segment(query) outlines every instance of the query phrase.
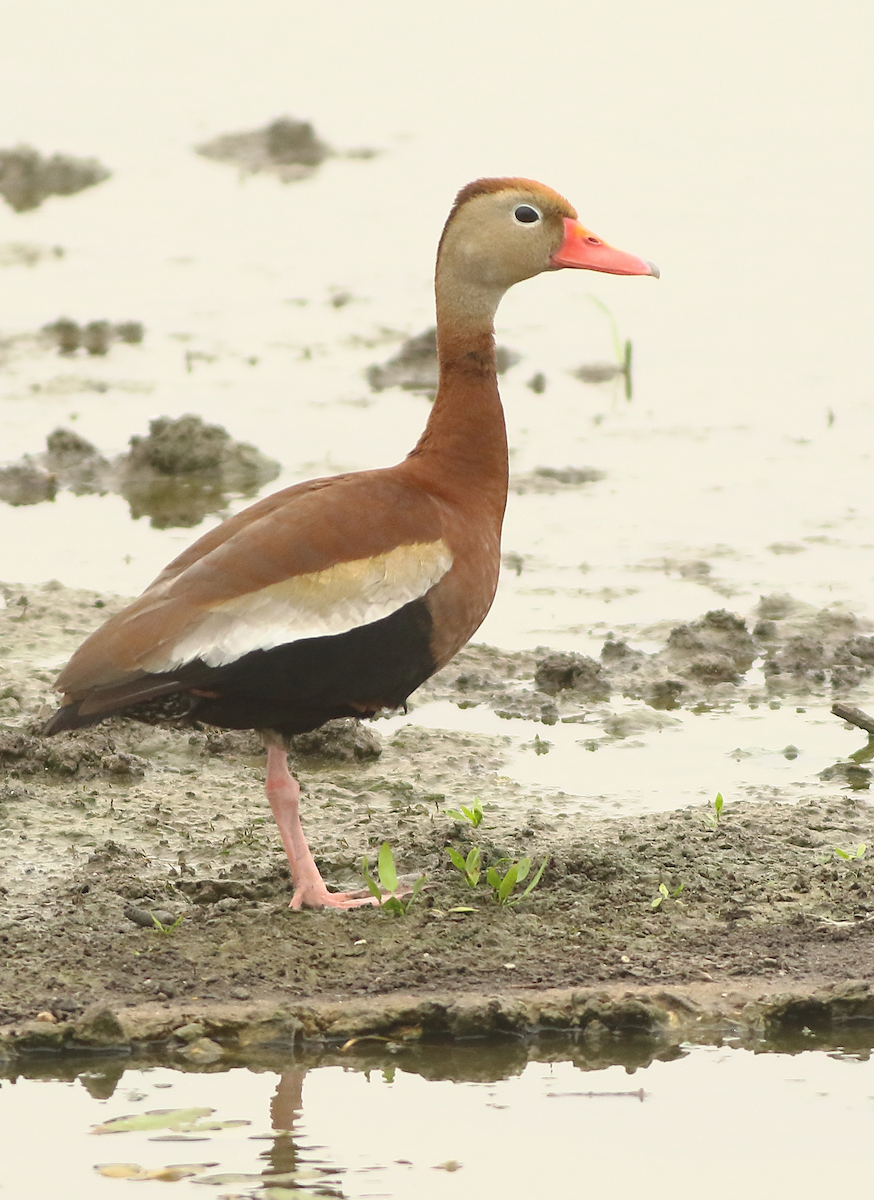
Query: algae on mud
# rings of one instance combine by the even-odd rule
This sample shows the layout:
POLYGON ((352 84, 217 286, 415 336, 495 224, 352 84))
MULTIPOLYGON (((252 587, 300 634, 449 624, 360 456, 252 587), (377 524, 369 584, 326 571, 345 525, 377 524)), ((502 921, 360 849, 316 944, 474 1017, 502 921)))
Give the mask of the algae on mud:
MULTIPOLYGON (((835 854, 874 842, 874 815, 844 780, 815 782, 803 803, 785 803, 773 788, 748 801, 727 803, 718 820, 704 807, 618 819, 568 816, 567 796, 516 782, 501 772, 510 739, 405 726, 382 738, 379 727, 348 724, 302 739, 296 750, 305 798, 304 817, 321 869, 333 884, 360 886, 360 859, 387 839, 402 872, 428 875, 428 887, 403 919, 370 908, 348 914, 290 913, 288 869, 267 820, 258 740, 251 735, 144 725, 121 718, 46 742, 34 735, 50 704, 54 672, 79 641, 124 601, 56 585, 5 587, 0 622, 0 862, 2 869, 0 1019, 14 1023, 47 1012, 63 1027, 94 1003, 122 1011, 126 1005, 214 1006, 235 999, 264 1005, 463 991, 492 996, 514 989, 617 986, 657 989, 697 981, 724 988, 806 989, 874 975, 874 859, 835 854), (522 855, 550 860, 537 890, 515 909, 498 907, 484 885, 470 890, 447 858, 447 843, 464 852, 478 844, 485 864, 522 855), (480 796, 486 819, 477 830, 446 814, 480 796), (680 895, 653 907, 661 885, 680 895), (164 931, 137 918, 159 912, 164 931)), ((551 722, 583 714, 614 689, 649 698, 660 678, 683 682, 674 702, 745 689, 740 675, 754 639, 731 614, 714 613, 668 635, 664 650, 650 656, 608 640, 602 660, 470 646, 425 687, 423 699, 439 696, 551 722)), ((868 638, 851 619, 811 613, 771 600, 764 636, 775 663, 796 666, 767 677, 780 687, 812 687, 823 670, 866 672, 868 638), (792 645, 802 629, 827 630, 825 653, 812 666, 792 645)), ((651 699, 640 711, 663 717, 651 699)))

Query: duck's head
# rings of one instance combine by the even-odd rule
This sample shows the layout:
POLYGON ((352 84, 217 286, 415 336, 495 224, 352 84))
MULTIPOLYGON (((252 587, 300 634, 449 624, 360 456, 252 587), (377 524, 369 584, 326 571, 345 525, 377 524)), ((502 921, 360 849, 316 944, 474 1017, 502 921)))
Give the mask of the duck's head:
POLYGON ((521 178, 486 178, 469 184, 459 192, 445 227, 438 252, 438 287, 441 273, 451 275, 453 286, 500 295, 514 284, 545 271, 569 267, 623 275, 660 275, 654 264, 609 246, 579 222, 576 211, 561 195, 541 183, 521 178))

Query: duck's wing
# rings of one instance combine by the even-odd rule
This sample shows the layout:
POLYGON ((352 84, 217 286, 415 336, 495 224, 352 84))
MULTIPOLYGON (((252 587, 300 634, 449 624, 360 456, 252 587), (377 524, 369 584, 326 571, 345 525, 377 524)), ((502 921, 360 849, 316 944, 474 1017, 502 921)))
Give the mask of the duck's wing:
POLYGON ((440 501, 388 472, 375 471, 337 477, 286 490, 251 507, 212 530, 170 564, 142 596, 92 634, 75 653, 55 685, 83 716, 118 708, 187 686, 173 677, 194 662, 211 668, 232 663, 249 653, 347 631, 380 620, 427 593, 452 568, 452 552, 445 538, 440 501))

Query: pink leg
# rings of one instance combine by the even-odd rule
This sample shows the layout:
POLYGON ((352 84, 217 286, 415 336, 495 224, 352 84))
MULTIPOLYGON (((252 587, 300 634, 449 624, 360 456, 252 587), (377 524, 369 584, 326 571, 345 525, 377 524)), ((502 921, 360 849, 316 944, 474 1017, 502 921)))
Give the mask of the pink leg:
POLYGON ((294 892, 290 907, 296 911, 304 907, 325 907, 345 909, 378 903, 373 896, 351 893, 332 893, 328 891, 310 852, 300 821, 299 808, 299 785, 288 770, 287 755, 283 747, 275 744, 267 744, 267 759, 266 792, 290 865, 294 892))

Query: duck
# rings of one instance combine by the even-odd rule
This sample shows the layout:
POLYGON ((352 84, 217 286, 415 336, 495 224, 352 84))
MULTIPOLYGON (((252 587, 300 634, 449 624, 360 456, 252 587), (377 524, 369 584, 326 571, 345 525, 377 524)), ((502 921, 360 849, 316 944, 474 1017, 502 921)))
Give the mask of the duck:
POLYGON ((570 203, 550 187, 526 178, 480 178, 459 190, 439 240, 435 276, 439 385, 423 434, 405 459, 393 466, 303 481, 261 499, 207 532, 171 562, 140 596, 90 635, 77 649, 55 682, 63 700, 42 730, 46 736, 86 727, 118 714, 147 721, 177 720, 261 732, 267 755, 265 791, 289 864, 293 892, 290 908, 347 909, 380 902, 368 893, 329 891, 308 846, 300 816, 300 786, 288 767, 288 739, 340 717, 368 718, 403 707, 411 694, 467 643, 489 611, 497 590, 502 525, 508 492, 508 444, 495 367, 494 319, 499 302, 509 287, 547 271, 582 269, 619 275, 659 277, 654 264, 608 245, 582 224, 570 203))

